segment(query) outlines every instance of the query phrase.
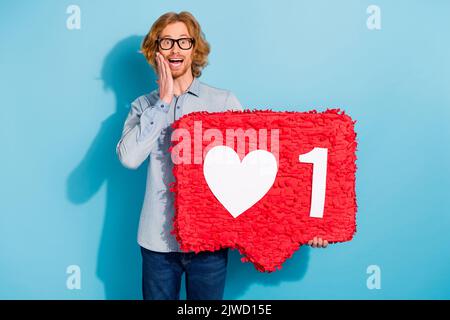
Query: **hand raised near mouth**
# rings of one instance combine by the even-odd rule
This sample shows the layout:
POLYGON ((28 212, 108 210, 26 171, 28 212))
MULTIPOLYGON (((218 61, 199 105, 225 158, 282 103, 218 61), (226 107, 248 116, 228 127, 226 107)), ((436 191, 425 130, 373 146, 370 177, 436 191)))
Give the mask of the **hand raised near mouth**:
POLYGON ((156 56, 157 70, 158 78, 157 82, 159 87, 159 95, 162 100, 167 103, 170 104, 172 100, 174 93, 174 83, 172 75, 169 64, 161 54, 157 51, 156 56))

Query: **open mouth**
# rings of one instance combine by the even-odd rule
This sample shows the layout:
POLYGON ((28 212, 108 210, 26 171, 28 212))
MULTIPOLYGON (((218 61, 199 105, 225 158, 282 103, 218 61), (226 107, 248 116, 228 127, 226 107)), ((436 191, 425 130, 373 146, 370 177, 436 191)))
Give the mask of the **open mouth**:
POLYGON ((183 59, 179 58, 169 58, 168 61, 169 61, 169 65, 174 68, 176 68, 180 67, 183 62, 183 59))

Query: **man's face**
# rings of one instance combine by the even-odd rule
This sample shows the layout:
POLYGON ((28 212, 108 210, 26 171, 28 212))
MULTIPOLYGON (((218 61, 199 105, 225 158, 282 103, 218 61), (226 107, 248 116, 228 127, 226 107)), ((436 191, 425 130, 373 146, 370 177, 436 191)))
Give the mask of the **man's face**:
MULTIPOLYGON (((159 45, 158 50, 169 63, 169 64, 173 78, 175 79, 183 75, 188 72, 191 72, 191 68, 193 51, 193 45, 190 49, 186 50, 181 49, 178 44, 174 41, 172 49, 163 50, 159 45), (181 62, 178 61, 181 59, 181 62)), ((183 22, 176 22, 166 26, 162 31, 158 39, 171 38, 169 39, 191 38, 191 37, 186 26, 183 22)), ((186 44, 186 41, 183 42, 186 44)))

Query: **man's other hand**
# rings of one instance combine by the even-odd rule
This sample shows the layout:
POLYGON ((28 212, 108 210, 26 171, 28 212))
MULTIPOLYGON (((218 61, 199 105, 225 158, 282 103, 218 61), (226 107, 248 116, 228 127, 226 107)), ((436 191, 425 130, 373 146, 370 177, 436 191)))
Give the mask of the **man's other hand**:
POLYGON ((314 237, 314 239, 309 241, 308 240, 308 245, 312 246, 314 248, 326 248, 328 245, 328 241, 323 239, 319 237, 314 237))

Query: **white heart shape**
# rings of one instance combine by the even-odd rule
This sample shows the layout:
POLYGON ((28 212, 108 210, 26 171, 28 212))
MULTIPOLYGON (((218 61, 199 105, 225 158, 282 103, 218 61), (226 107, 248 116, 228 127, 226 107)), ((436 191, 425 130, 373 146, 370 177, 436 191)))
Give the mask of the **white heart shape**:
POLYGON ((274 155, 266 150, 255 150, 247 154, 241 162, 239 156, 232 148, 225 146, 217 146, 210 149, 206 155, 203 166, 203 172, 207 183, 212 192, 218 200, 230 213, 235 218, 251 207, 256 203, 269 191, 273 184, 278 170, 277 163, 274 155))

